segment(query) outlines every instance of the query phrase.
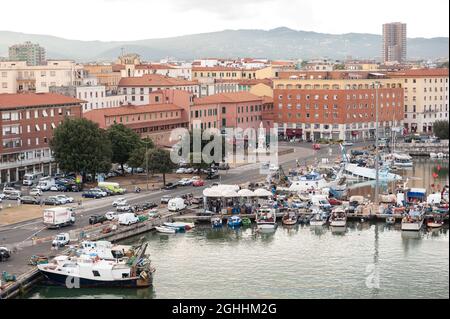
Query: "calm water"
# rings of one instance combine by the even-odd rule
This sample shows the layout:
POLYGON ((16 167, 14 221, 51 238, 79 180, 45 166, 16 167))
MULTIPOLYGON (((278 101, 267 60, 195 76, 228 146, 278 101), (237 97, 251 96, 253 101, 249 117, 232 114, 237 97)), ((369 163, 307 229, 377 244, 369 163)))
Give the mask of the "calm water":
MULTIPOLYGON (((431 232, 403 233, 399 230, 400 224, 390 228, 382 223, 351 223, 344 232, 337 232, 327 227, 318 229, 300 225, 293 228, 286 228, 280 225, 274 234, 258 234, 251 228, 234 231, 229 229, 213 230, 205 224, 186 234, 166 235, 151 233, 146 236, 153 263, 157 269, 153 289, 136 290, 92 289, 69 290, 62 288, 37 287, 26 297, 31 298, 290 298, 449 298, 449 233, 447 228, 431 232)), ((412 186, 424 187, 430 176, 434 183, 448 183, 448 162, 417 162, 414 170, 405 173, 413 177, 412 186), (429 171, 435 170, 438 164, 442 166, 439 178, 434 179, 429 171)), ((358 190, 366 194, 372 188, 358 190)), ((136 239, 127 242, 133 243, 136 239)))

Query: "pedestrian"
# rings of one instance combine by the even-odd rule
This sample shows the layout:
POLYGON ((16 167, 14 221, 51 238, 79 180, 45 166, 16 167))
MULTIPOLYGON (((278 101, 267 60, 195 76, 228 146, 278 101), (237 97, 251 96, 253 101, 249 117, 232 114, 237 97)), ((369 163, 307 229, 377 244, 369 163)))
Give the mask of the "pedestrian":
POLYGON ((17 206, 20 206, 21 204, 21 200, 19 196, 17 199, 17 206))

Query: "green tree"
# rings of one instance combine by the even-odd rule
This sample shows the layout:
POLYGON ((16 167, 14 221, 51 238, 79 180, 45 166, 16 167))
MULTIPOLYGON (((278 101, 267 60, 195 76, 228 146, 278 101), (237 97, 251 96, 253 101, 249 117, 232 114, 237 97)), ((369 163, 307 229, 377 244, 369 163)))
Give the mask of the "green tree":
POLYGON ((65 171, 70 172, 81 173, 85 177, 88 172, 94 175, 97 173, 104 173, 110 170, 111 166, 111 159, 112 153, 110 141, 105 131, 99 128, 98 124, 83 118, 81 119, 72 119, 66 118, 54 131, 52 140, 50 142, 50 146, 54 157, 60 168, 65 171))
POLYGON ((164 187, 166 184, 166 174, 170 173, 177 166, 171 160, 170 156, 170 152, 163 149, 158 148, 156 149, 150 149, 146 154, 146 159, 149 171, 150 171, 154 174, 158 173, 163 175, 163 181, 164 187))
POLYGON ((433 129, 434 133, 438 138, 446 140, 449 139, 449 123, 448 121, 440 120, 434 123, 433 129))
POLYGON ((129 160, 131 153, 142 146, 142 144, 139 135, 132 130, 126 127, 122 124, 114 124, 108 128, 107 133, 109 138, 111 142, 112 152, 112 162, 117 163, 121 165, 122 171, 124 171, 123 166, 129 160))
POLYGON ((130 167, 140 167, 144 166, 145 162, 145 151, 146 153, 145 147, 141 147, 136 149, 130 154, 130 156, 127 162, 130 167))

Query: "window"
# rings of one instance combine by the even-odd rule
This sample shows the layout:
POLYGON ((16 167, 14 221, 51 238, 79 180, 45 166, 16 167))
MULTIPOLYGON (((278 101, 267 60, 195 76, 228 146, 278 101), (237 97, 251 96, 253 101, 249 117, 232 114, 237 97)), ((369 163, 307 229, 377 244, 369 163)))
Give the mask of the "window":
POLYGON ((94 277, 100 277, 100 275, 99 271, 95 270, 91 271, 93 272, 94 277))

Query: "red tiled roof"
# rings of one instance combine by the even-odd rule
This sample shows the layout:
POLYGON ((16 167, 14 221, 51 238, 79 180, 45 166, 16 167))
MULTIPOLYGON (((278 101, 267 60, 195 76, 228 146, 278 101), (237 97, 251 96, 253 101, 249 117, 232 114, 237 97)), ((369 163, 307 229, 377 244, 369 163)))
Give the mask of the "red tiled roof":
POLYGON ((117 72, 125 69, 125 66, 120 64, 114 64, 116 65, 112 65, 112 70, 113 72, 117 72))
POLYGON ((237 68, 233 67, 228 67, 216 66, 214 67, 193 67, 192 70, 194 72, 218 72, 222 71, 227 72, 227 71, 231 72, 236 71, 244 71, 244 69, 237 68))
POLYGON ((419 77, 440 76, 449 76, 449 69, 445 68, 436 68, 434 69, 412 69, 393 72, 388 73, 388 76, 393 77, 419 77))
POLYGON ((156 74, 146 74, 141 77, 132 77, 122 78, 119 83, 119 87, 156 87, 163 86, 167 87, 174 86, 179 86, 198 85, 198 81, 189 81, 181 79, 164 76, 156 74))
POLYGON ((135 68, 138 69, 142 69, 159 70, 170 69, 174 69, 174 67, 166 64, 143 64, 139 65, 136 65, 135 68))
POLYGON ((76 104, 85 103, 85 101, 63 95, 51 93, 22 93, 20 94, 0 94, 0 108, 4 109, 8 108, 25 107, 31 107, 53 105, 76 104))
POLYGON ((229 103, 235 103, 255 101, 260 101, 263 99, 256 95, 246 92, 237 92, 233 93, 223 93, 209 96, 200 98, 194 99, 194 105, 210 104, 229 103))

